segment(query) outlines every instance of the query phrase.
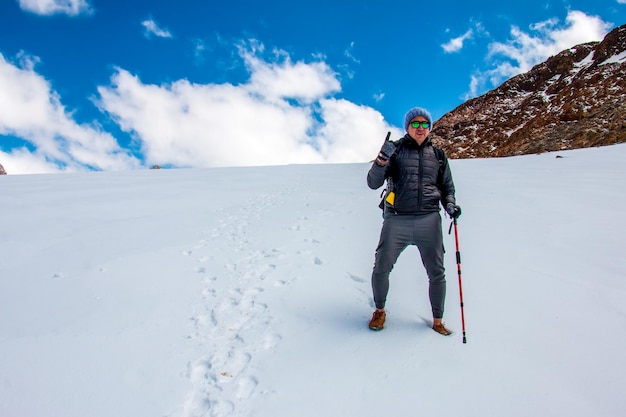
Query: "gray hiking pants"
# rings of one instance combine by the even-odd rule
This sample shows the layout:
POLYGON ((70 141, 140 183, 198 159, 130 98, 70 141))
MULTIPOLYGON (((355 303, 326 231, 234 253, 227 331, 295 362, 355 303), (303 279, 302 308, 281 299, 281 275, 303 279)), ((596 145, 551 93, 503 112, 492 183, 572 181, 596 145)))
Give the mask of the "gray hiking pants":
POLYGON ((389 275, 401 252, 409 245, 416 245, 418 249, 429 280, 429 295, 433 317, 438 319, 443 317, 446 289, 445 272, 443 260, 444 254, 441 220, 439 211, 422 215, 392 215, 385 217, 375 255, 375 262, 372 275, 372 287, 375 304, 377 308, 384 308, 389 288, 389 275))

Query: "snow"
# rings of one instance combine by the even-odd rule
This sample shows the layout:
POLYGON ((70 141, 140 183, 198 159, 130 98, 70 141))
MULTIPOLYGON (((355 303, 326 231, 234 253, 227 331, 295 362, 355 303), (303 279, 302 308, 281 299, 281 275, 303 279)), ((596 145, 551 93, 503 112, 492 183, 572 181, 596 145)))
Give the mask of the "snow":
POLYGON ((604 65, 609 64, 616 63, 620 64, 626 62, 626 51, 622 51, 621 53, 614 55, 610 57, 606 60, 599 64, 600 65, 604 65))
POLYGON ((575 72, 579 72, 582 69, 584 69, 593 64, 593 57, 595 53, 595 50, 591 50, 589 54, 582 60, 579 62, 574 62, 574 68, 576 68, 575 72))
POLYGON ((451 161, 463 214, 459 220, 467 342, 463 344, 453 235, 447 235, 448 220, 444 220, 448 287, 445 321, 456 333, 446 338, 431 331, 426 278, 415 247, 404 252, 392 273, 386 329, 377 333, 366 328, 373 309, 369 280, 381 222, 378 191, 369 190, 364 183, 369 164, 321 165, 0 176, 0 417, 274 416, 382 416, 616 416, 625 414, 626 266, 623 262, 626 194, 626 144, 607 147, 506 158, 451 161))

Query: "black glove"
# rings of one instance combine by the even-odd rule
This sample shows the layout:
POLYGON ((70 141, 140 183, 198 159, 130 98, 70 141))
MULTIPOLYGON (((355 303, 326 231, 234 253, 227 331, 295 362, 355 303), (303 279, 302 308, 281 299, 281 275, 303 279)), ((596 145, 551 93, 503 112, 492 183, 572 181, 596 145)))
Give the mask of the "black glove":
POLYGON ((378 159, 382 160, 384 162, 388 161, 395 152, 396 150, 396 144, 390 140, 386 139, 378 155, 378 159))
POLYGON ((446 211, 450 217, 454 219, 458 218, 461 214, 461 207, 455 204, 449 203, 446 207, 446 211))

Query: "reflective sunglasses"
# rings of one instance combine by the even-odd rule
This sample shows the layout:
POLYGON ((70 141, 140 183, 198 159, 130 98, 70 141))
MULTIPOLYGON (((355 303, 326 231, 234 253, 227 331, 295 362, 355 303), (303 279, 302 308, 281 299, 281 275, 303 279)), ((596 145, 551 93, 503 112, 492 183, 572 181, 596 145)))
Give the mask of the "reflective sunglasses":
POLYGON ((414 121, 410 123, 410 126, 416 129, 420 127, 420 126, 424 129, 429 129, 430 127, 430 123, 427 121, 421 121, 423 122, 418 121, 414 121))

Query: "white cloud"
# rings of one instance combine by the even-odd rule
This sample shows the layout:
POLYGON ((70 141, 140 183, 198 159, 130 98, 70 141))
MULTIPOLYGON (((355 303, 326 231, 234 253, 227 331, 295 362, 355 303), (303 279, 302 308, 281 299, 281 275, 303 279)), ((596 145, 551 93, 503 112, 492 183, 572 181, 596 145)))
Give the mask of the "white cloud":
POLYGON ((144 35, 149 38, 152 36, 155 36, 163 38, 173 38, 172 34, 168 30, 160 28, 158 24, 152 19, 148 19, 140 23, 144 28, 144 35))
MULTIPOLYGON (((468 29, 464 34, 458 37, 452 39, 446 43, 441 45, 442 49, 447 53, 453 53, 458 52, 464 48, 466 41, 474 39, 475 36, 487 36, 489 35, 483 26, 481 22, 472 21, 472 28, 468 29)), ((447 28, 446 32, 448 33, 451 31, 447 28)))
POLYGON ((458 37, 452 39, 446 43, 441 45, 446 53, 451 53, 460 51, 463 47, 465 41, 472 38, 474 33, 473 29, 470 29, 462 35, 458 37))
POLYGON ((61 171, 72 172, 70 171, 76 171, 70 168, 61 169, 55 164, 46 160, 46 158, 31 152, 25 148, 11 150, 11 153, 0 151, 0 159, 7 173, 11 175, 42 173, 55 173, 61 171))
MULTIPOLYGON (((254 42, 240 45, 239 54, 249 72, 249 78, 243 84, 194 84, 185 79, 162 85, 145 84, 138 77, 121 68, 112 75, 111 84, 98 88, 99 96, 96 104, 136 141, 143 154, 144 165, 160 164, 187 167, 271 165, 292 163, 361 162, 372 160, 390 129, 397 138, 404 133, 387 124, 379 112, 371 108, 332 97, 342 89, 335 72, 322 60, 294 62, 283 50, 270 51, 271 59, 263 59, 264 46, 254 42)), ((0 135, 13 136, 28 142, 28 148, 0 151, 0 161, 11 174, 96 169, 110 170, 136 168, 142 164, 122 149, 114 138, 95 123, 88 125, 77 123, 63 105, 60 96, 51 88, 50 83, 35 71, 36 59, 24 55, 18 64, 9 62, 0 56, 0 135)))
POLYGON ((267 99, 281 99, 290 98, 309 103, 323 96, 340 90, 340 85, 335 74, 327 64, 321 61, 310 63, 299 62, 293 63, 288 54, 280 50, 272 51, 277 62, 267 62, 260 58, 258 54, 264 51, 263 46, 255 42, 248 45, 243 44, 239 45, 239 52, 251 74, 250 83, 246 86, 250 91, 259 94, 267 99))
POLYGON ((22 9, 29 12, 41 15, 65 14, 71 16, 76 16, 82 14, 91 14, 93 10, 92 9, 89 0, 19 0, 19 4, 22 9))
POLYGON ((616 1, 620 4, 626 4, 626 0, 618 0, 616 1))
POLYGON ((199 65, 200 64, 204 63, 206 60, 205 56, 204 56, 207 50, 207 46, 205 41, 202 39, 194 39, 192 40, 194 47, 193 51, 194 53, 194 62, 199 65))
POLYGON ((341 163, 358 162, 364 162, 373 159, 384 140, 387 131, 392 130, 394 139, 400 137, 404 132, 388 126, 379 112, 372 108, 365 106, 360 106, 343 99, 328 98, 320 101, 321 109, 320 113, 323 123, 316 136, 315 140, 325 162, 341 163))
POLYGON ((172 164, 178 166, 233 166, 336 162, 360 162, 371 160, 380 146, 389 127, 377 111, 342 100, 332 99, 331 95, 341 89, 334 72, 323 62, 293 62, 284 51, 273 51, 274 60, 270 63, 259 56, 264 52, 263 45, 253 42, 238 49, 250 73, 249 81, 240 85, 224 84, 194 84, 182 79, 168 85, 146 85, 137 77, 120 68, 112 77, 112 85, 99 87, 100 107, 114 118, 123 130, 130 132, 141 145, 147 163, 172 164))
POLYGON ((505 80, 513 76, 529 71, 533 66, 562 51, 582 43, 602 40, 613 25, 605 22, 599 16, 591 16, 579 11, 569 11, 565 22, 562 26, 558 19, 551 19, 531 25, 530 34, 513 25, 511 29, 511 38, 504 43, 496 42, 490 44, 487 59, 494 64, 491 69, 480 71, 473 75, 469 93, 466 98, 473 97, 482 93, 486 89, 496 87, 505 80))
POLYGON ((96 126, 77 124, 62 104, 59 95, 51 89, 50 83, 34 71, 37 59, 23 55, 19 57, 21 62, 14 64, 8 61, 0 54, 0 129, 0 135, 15 136, 23 139, 31 144, 35 150, 27 153, 26 149, 17 149, 2 155, 2 164, 12 173, 47 172, 52 170, 115 169, 125 169, 138 166, 138 162, 121 149, 113 137, 96 126))
POLYGON ((344 51, 344 55, 353 62, 359 64, 360 64, 360 60, 356 58, 353 52, 355 45, 354 41, 353 43, 352 41, 349 48, 348 48, 344 51))

